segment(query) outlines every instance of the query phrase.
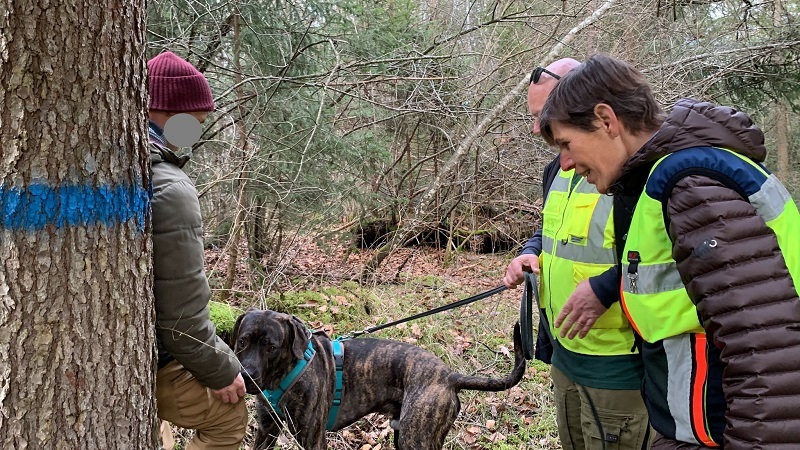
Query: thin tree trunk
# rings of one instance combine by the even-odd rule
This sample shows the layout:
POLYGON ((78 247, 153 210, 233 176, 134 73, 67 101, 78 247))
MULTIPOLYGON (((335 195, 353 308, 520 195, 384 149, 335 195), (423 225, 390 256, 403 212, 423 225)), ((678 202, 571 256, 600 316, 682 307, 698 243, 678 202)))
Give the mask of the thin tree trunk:
MULTIPOLYGON (((789 132, 788 117, 788 113, 785 101, 779 99, 775 104, 774 112, 776 128, 776 149, 778 156, 778 175, 782 180, 786 180, 789 175, 789 145, 788 138, 789 132)), ((774 0, 774 24, 776 28, 781 27, 783 23, 783 6, 780 0, 774 0)))
MULTIPOLYGON (((414 235, 430 214, 432 203, 445 181, 464 159, 473 143, 485 133, 492 121, 500 115, 513 101, 518 101, 522 92, 528 85, 529 79, 527 73, 508 94, 506 94, 500 101, 467 135, 449 159, 441 168, 426 190, 420 197, 409 217, 400 223, 397 231, 386 245, 382 246, 364 266, 361 276, 362 279, 371 279, 382 261, 414 235)), ((607 0, 592 14, 571 30, 553 47, 548 55, 540 64, 544 66, 560 55, 563 48, 571 43, 581 31, 601 18, 605 12, 615 4, 616 0, 607 0)))
POLYGON ((776 149, 778 156, 778 176, 785 180, 789 173, 789 142, 788 137, 789 133, 788 118, 788 113, 786 105, 782 101, 778 101, 775 105, 774 109, 776 125, 776 149))
POLYGON ((249 161, 247 153, 248 137, 243 100, 244 96, 243 89, 240 84, 242 70, 240 62, 240 15, 236 4, 234 15, 234 58, 235 78, 237 86, 236 92, 238 103, 239 119, 237 128, 238 148, 241 152, 242 160, 239 171, 237 197, 235 207, 235 214, 228 245, 228 264, 226 270, 226 278, 223 286, 225 299, 229 301, 233 298, 233 288, 239 256, 239 243, 246 216, 246 198, 247 176, 246 172, 249 161))
POLYGON ((147 449, 156 447, 154 304, 152 295, 148 157, 146 126, 145 1, 131 0, 111 4, 89 0, 72 0, 46 3, 39 0, 0 0, 0 233, 0 449, 147 449))

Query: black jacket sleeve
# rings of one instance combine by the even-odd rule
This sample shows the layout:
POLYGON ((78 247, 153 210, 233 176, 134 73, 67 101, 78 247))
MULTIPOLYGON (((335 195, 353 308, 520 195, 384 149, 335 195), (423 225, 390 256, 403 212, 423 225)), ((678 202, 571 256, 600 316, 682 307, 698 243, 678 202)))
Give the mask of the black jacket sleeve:
POLYGON ((608 309, 616 302, 619 300, 619 273, 618 266, 614 265, 605 272, 597 276, 589 278, 589 283, 594 293, 598 298, 603 306, 608 309))

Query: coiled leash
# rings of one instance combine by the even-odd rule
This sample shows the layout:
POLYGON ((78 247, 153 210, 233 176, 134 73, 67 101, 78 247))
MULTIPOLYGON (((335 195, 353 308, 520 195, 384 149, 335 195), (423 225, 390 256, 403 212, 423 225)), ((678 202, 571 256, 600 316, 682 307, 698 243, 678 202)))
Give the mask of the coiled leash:
POLYGON ((524 357, 528 360, 532 360, 534 356, 533 326, 532 319, 532 312, 534 307, 533 300, 535 297, 536 301, 535 307, 538 308, 539 303, 538 280, 535 274, 526 272, 524 274, 524 281, 522 297, 520 307, 520 316, 519 321, 521 330, 522 346, 524 357))

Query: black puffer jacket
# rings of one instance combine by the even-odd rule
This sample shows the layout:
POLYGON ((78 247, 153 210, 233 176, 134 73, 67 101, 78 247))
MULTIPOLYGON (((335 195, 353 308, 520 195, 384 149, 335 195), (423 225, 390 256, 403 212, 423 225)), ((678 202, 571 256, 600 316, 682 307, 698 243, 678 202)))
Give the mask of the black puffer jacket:
MULTIPOLYGON (((708 335, 721 353, 720 359, 725 365, 722 377, 722 387, 727 405, 724 445, 726 450, 781 449, 800 449, 800 346, 800 300, 775 235, 748 200, 727 180, 719 179, 709 172, 689 174, 680 179, 666 198, 665 218, 673 245, 672 254, 689 295, 695 304, 708 335), (701 261, 692 250, 711 234, 719 244, 710 259, 706 253, 701 261)), ((730 108, 684 99, 677 103, 669 117, 654 137, 625 163, 620 178, 612 189, 617 196, 638 196, 654 162, 667 154, 692 147, 705 146, 721 147, 732 150, 757 162, 763 162, 766 155, 763 134, 746 115, 730 108)), ((794 257, 800 256, 800 234, 785 250, 795 252, 794 257)))

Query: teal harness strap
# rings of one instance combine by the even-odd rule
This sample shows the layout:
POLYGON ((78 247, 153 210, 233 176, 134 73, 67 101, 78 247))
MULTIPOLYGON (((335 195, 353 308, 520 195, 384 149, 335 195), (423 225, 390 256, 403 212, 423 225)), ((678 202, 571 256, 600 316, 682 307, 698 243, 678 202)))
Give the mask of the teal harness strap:
POLYGON ((340 340, 336 339, 331 341, 335 365, 335 381, 333 401, 329 413, 329 417, 325 429, 330 430, 333 428, 341 402, 343 391, 343 358, 344 348, 340 340))
POLYGON ((272 407, 279 417, 283 418, 283 415, 279 406, 279 404, 284 394, 293 384, 297 378, 302 375, 311 360, 316 353, 313 347, 312 341, 309 340, 308 346, 304 353, 304 358, 298 361, 296 365, 288 375, 282 379, 277 388, 273 390, 263 390, 262 393, 269 401, 272 407))

